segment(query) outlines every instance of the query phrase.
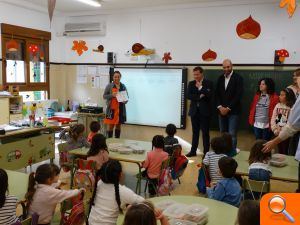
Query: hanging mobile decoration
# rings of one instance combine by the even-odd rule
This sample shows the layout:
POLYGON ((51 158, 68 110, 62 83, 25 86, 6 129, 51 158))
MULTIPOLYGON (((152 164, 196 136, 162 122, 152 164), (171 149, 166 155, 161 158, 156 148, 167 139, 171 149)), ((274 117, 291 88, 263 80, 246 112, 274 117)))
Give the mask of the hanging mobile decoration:
POLYGON ((237 25, 236 30, 238 36, 243 39, 257 39, 261 32, 261 27, 259 23, 253 19, 251 15, 248 18, 242 21, 237 25))
POLYGON ((281 9, 282 8, 286 7, 289 17, 292 17, 296 9, 296 0, 281 0, 279 5, 281 9))
POLYGON ((214 51, 210 49, 209 50, 202 54, 202 60, 205 61, 209 62, 210 61, 214 61, 217 57, 217 53, 214 51))
POLYGON ((165 52, 163 57, 162 60, 163 62, 164 60, 165 64, 168 64, 169 60, 172 60, 171 53, 169 52, 165 52))

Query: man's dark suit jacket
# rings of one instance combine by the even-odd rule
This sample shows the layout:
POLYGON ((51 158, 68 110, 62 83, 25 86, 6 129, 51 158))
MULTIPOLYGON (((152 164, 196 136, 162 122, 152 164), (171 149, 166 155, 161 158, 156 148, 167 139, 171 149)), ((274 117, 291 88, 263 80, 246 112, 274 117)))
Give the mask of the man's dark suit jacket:
POLYGON ((218 107, 219 105, 230 108, 230 114, 239 114, 241 110, 241 101, 243 93, 243 78, 238 74, 234 72, 233 73, 230 79, 227 87, 225 91, 225 79, 224 75, 222 75, 218 78, 215 95, 216 95, 216 106, 218 107))
POLYGON ((207 79, 203 79, 202 83, 202 87, 199 91, 196 85, 196 81, 194 80, 189 82, 188 87, 187 94, 187 98, 192 101, 191 102, 189 112, 189 116, 194 116, 196 113, 198 108, 200 114, 204 116, 210 116, 211 114, 211 102, 213 91, 213 83, 207 79))

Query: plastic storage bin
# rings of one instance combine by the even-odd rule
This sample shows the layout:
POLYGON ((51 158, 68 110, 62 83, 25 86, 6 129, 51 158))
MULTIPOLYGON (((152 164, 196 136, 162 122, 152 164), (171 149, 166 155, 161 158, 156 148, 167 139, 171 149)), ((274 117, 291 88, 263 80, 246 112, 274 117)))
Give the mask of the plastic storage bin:
POLYGON ((172 205, 176 204, 176 202, 172 200, 166 199, 168 200, 164 200, 155 204, 155 208, 157 208, 163 211, 165 210, 172 205))
POLYGON ((186 207, 186 209, 184 211, 184 215, 182 219, 194 222, 198 224, 203 224, 203 222, 207 220, 207 216, 208 208, 202 205, 198 204, 193 204, 186 207))
POLYGON ((169 219, 169 224, 172 225, 198 225, 195 223, 190 221, 175 219, 171 219, 170 221, 169 219))

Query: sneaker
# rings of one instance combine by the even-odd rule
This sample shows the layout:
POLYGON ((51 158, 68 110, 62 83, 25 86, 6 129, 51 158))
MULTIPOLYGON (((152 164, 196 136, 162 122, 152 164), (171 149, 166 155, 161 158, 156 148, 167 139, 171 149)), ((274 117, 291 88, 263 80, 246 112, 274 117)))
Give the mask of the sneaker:
POLYGON ((194 152, 192 152, 190 151, 189 153, 184 156, 189 157, 193 157, 198 155, 194 152))

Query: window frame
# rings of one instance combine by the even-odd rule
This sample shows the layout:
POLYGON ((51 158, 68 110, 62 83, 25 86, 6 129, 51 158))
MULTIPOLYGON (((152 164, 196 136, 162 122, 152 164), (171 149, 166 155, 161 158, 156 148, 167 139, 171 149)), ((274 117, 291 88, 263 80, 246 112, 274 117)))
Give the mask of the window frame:
POLYGON ((50 94, 50 73, 49 50, 49 42, 51 39, 51 33, 45 31, 28 28, 7 24, 1 23, 1 33, 2 55, 2 81, 3 85, 15 85, 19 86, 19 91, 47 91, 47 97, 49 100, 50 94), (6 42, 12 39, 24 41, 25 47, 24 63, 25 65, 25 83, 7 83, 6 78, 6 67, 7 63, 6 58, 6 42), (46 78, 45 82, 33 83, 35 82, 30 82, 30 57, 29 53, 28 48, 30 44, 44 45, 44 53, 45 61, 44 59, 46 69, 45 70, 45 74, 46 78))

